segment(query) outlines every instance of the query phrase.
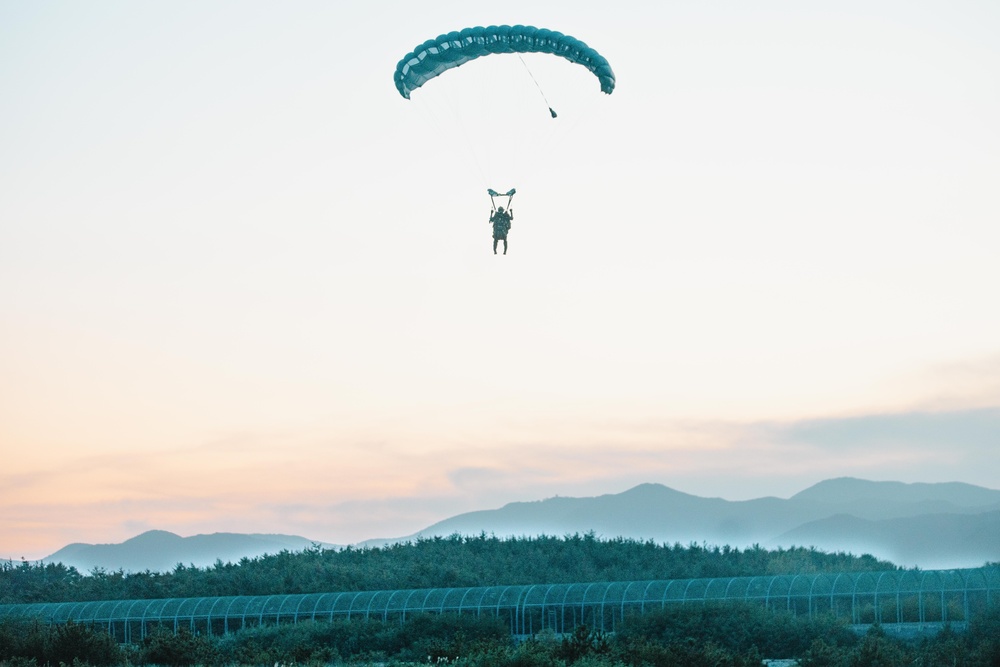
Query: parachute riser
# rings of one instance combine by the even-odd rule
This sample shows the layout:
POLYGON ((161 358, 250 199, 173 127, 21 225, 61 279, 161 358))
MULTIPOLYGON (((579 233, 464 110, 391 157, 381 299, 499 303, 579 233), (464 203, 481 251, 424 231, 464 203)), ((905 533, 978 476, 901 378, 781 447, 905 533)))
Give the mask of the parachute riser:
POLYGON ((497 211, 496 202, 496 198, 501 197, 507 197, 508 200, 507 205, 507 209, 509 210, 512 199, 516 193, 516 189, 513 188, 505 193, 499 193, 492 189, 488 189, 487 192, 491 199, 491 204, 493 212, 497 211))

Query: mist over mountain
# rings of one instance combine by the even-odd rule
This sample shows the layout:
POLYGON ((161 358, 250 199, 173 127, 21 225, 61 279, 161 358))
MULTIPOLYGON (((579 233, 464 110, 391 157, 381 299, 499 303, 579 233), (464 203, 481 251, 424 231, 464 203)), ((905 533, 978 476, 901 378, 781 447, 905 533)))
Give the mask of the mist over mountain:
POLYGON ((514 502, 500 508, 457 515, 404 538, 368 541, 370 545, 425 537, 485 533, 501 536, 561 535, 593 531, 601 538, 620 537, 666 543, 725 545, 742 548, 758 544, 769 548, 799 546, 872 555, 903 565, 930 568, 977 567, 988 561, 1000 561, 1000 491, 962 483, 912 484, 840 478, 821 482, 787 499, 767 497, 737 502, 691 495, 657 484, 643 484, 621 493, 588 498, 554 498, 533 502, 514 502))
MULTIPOLYGON (((961 483, 911 484, 840 478, 823 481, 787 499, 767 497, 739 502, 695 496, 658 484, 642 484, 621 493, 582 498, 556 497, 540 501, 511 503, 497 509, 458 514, 405 537, 367 540, 357 546, 375 546, 436 536, 493 534, 499 536, 567 535, 592 532, 602 539, 623 538, 662 543, 725 545, 742 548, 757 544, 769 548, 798 546, 871 555, 905 566, 918 566, 926 569, 980 566, 986 562, 1000 561, 1000 491, 961 483)), ((244 535, 225 533, 184 538, 162 531, 150 531, 119 544, 103 545, 72 544, 44 559, 71 565, 86 573, 98 567, 108 570, 165 571, 180 563, 203 567, 286 550, 299 551, 316 543, 306 538, 280 535, 244 535)))
POLYGON ((978 514, 934 514, 874 521, 847 515, 838 515, 805 524, 778 537, 777 543, 815 546, 824 551, 849 551, 853 553, 869 553, 904 566, 918 566, 925 569, 945 569, 964 566, 975 566, 1000 560, 1000 510, 978 514))

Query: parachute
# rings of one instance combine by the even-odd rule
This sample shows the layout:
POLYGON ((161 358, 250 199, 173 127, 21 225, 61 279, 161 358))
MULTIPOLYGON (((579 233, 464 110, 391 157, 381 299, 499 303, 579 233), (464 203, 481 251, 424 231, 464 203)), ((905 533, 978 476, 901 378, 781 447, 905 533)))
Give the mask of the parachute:
POLYGON ((412 92, 446 71, 483 56, 505 53, 543 53, 557 55, 586 68, 596 76, 604 93, 611 94, 615 86, 615 76, 607 60, 595 50, 576 38, 555 31, 520 25, 504 26, 473 27, 441 35, 418 46, 398 62, 394 77, 396 88, 402 97, 409 99, 412 92))

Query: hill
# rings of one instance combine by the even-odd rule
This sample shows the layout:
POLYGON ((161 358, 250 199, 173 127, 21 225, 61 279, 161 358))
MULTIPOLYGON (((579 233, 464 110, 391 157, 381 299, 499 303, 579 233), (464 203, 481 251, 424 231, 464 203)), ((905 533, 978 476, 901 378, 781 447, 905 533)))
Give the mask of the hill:
POLYGON ((245 557, 251 558, 283 551, 301 551, 315 543, 302 537, 285 535, 220 533, 182 537, 167 531, 151 530, 118 544, 71 544, 54 553, 44 560, 48 562, 60 562, 74 567, 83 573, 97 569, 112 571, 122 570, 134 572, 171 570, 179 563, 201 567, 211 566, 217 561, 236 562, 245 557))
MULTIPOLYGON (((514 502, 497 509, 458 514, 405 537, 369 540, 357 546, 374 546, 454 535, 553 536, 594 533, 600 538, 624 538, 661 543, 725 545, 740 548, 759 545, 769 548, 800 546, 870 555, 902 565, 929 568, 974 567, 989 561, 1000 561, 1000 491, 961 483, 911 484, 840 478, 821 482, 786 499, 766 497, 741 502, 695 496, 658 484, 643 484, 617 494, 578 498, 557 497, 531 502, 514 502)), ((92 570, 165 571, 180 563, 204 566, 284 551, 301 551, 315 542, 296 536, 219 533, 184 538, 164 531, 150 531, 119 544, 102 545, 72 544, 44 559, 71 565, 84 573, 92 570)))
POLYGON ((925 567, 972 567, 1000 559, 1000 530, 994 530, 1000 518, 1000 491, 961 483, 911 484, 840 478, 819 483, 787 499, 768 497, 739 502, 689 495, 658 484, 644 484, 621 493, 590 498, 555 498, 534 502, 514 502, 498 509, 461 514, 432 525, 414 535, 370 543, 399 541, 452 534, 560 535, 595 531, 601 538, 623 537, 660 542, 700 543, 745 547, 757 544, 767 547, 814 546, 825 550, 867 553, 901 564, 925 567))

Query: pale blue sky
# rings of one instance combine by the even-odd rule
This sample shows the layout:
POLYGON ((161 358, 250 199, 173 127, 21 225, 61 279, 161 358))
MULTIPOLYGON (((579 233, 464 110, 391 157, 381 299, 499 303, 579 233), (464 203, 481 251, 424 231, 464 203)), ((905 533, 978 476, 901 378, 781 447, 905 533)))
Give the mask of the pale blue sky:
POLYGON ((338 543, 409 533, 456 512, 549 496, 617 492, 639 482, 661 482, 684 491, 733 499, 793 493, 830 476, 1000 485, 996 410, 1000 404, 1000 309, 996 308, 1000 238, 1000 5, 994 2, 505 2, 6 2, 0 8, 0 440, 6 464, 0 472, 0 556, 43 556, 72 541, 115 542, 141 530, 283 532, 338 543), (402 100, 391 82, 397 60, 419 43, 444 31, 490 23, 524 23, 561 30, 589 43, 611 61, 619 86, 607 97, 587 72, 555 57, 525 58, 559 117, 553 121, 520 61, 509 56, 472 61, 402 100), (485 187, 518 188, 509 256, 492 256, 485 187))

